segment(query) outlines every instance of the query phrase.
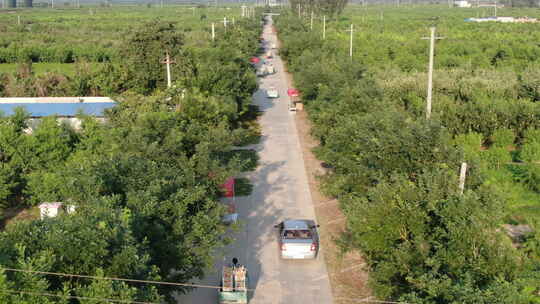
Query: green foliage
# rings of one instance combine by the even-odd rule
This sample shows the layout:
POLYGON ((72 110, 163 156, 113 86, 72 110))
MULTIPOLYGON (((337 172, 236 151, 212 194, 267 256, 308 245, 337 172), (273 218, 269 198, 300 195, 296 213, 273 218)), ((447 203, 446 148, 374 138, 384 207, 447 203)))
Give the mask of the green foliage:
POLYGON ((507 148, 512 145, 513 145, 515 138, 515 136, 512 130, 508 129, 496 129, 491 137, 491 140, 493 144, 493 146, 503 148, 507 148))
POLYGON ((382 183, 371 189, 364 199, 353 198, 344 201, 344 209, 348 215, 351 241, 359 245, 363 252, 371 262, 373 279, 372 284, 376 293, 383 298, 399 298, 405 301, 420 300, 422 304, 436 302, 443 303, 494 303, 521 303, 519 292, 513 287, 508 286, 504 292, 498 290, 519 274, 519 261, 515 255, 515 251, 504 239, 503 233, 495 232, 501 216, 501 202, 491 195, 489 189, 481 189, 478 193, 468 192, 463 196, 458 196, 456 183, 451 181, 457 178, 455 174, 444 170, 423 173, 418 178, 418 183, 413 183, 403 177, 395 177, 389 182, 382 183), (493 291, 498 291, 496 296, 489 296, 493 291))
POLYGON ((464 161, 471 163, 478 163, 480 159, 480 151, 483 142, 483 138, 481 134, 472 132, 465 134, 460 134, 455 137, 453 141, 454 145, 462 150, 464 154, 464 161))
POLYGON ((540 142, 534 141, 533 142, 529 142, 523 145, 521 150, 520 151, 520 157, 523 161, 530 162, 536 162, 540 161, 540 142))
POLYGON ((508 163, 512 161, 512 158, 509 152, 506 148, 497 147, 493 147, 485 151, 480 154, 482 159, 486 162, 486 165, 490 168, 494 168, 498 169, 508 163))
POLYGON ((129 37, 121 49, 120 54, 124 60, 121 63, 123 69, 128 70, 128 86, 134 88, 141 93, 149 93, 159 86, 163 86, 166 80, 161 61, 167 52, 173 58, 180 58, 184 41, 184 37, 182 33, 176 29, 172 23, 166 23, 156 20, 138 27, 129 37))

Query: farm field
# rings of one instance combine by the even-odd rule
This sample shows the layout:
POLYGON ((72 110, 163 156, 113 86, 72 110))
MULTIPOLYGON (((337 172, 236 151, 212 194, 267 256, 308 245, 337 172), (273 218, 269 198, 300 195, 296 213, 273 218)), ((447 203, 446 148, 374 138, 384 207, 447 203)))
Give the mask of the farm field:
MULTIPOLYGON (((540 105, 540 68, 539 23, 466 22, 466 18, 492 16, 493 8, 473 8, 463 9, 432 5, 403 5, 399 7, 349 5, 337 19, 326 16, 326 28, 323 40, 323 14, 315 14, 312 28, 309 12, 298 18, 298 12, 283 14, 276 21, 282 45, 281 54, 287 61, 313 125, 312 134, 321 143, 315 152, 332 170, 322 181, 322 190, 331 197, 337 198, 348 220, 341 244, 344 250, 360 249, 368 263, 370 272, 369 284, 379 299, 417 303, 536 303, 540 277, 539 252, 540 191, 538 175, 540 171, 540 105), (429 27, 436 27, 437 40, 435 44, 432 109, 430 118, 426 120, 427 72, 429 53, 429 27), (458 187, 460 167, 464 161, 468 166, 463 195, 458 187), (350 24, 354 24, 352 59, 350 55, 350 24), (501 281, 480 278, 506 278, 501 281)), ((539 18, 538 9, 505 8, 498 10, 498 16, 539 18)))
MULTIPOLYGON (((74 76, 76 73, 76 68, 77 68, 75 63, 50 63, 47 62, 43 63, 33 63, 32 66, 33 73, 37 75, 48 73, 63 74, 67 76, 74 76)), ((7 63, 3 64, 0 64, 0 74, 4 73, 9 74, 16 73, 18 68, 19 68, 19 64, 15 63, 7 63)), ((100 63, 91 63, 90 66, 91 71, 96 72, 100 67, 100 63)))
MULTIPOLYGON (((111 87, 111 82, 98 75, 108 74, 113 77, 114 66, 122 64, 125 53, 125 38, 133 29, 142 24, 157 20, 162 23, 168 23, 182 28, 182 44, 185 52, 198 53, 212 45, 211 24, 215 23, 216 37, 227 35, 223 21, 227 17, 227 26, 232 27, 235 20, 241 22, 241 11, 239 7, 214 7, 210 8, 200 7, 194 9, 190 6, 167 6, 163 8, 142 6, 94 7, 53 9, 15 10, 0 10, 0 29, 3 34, 0 38, 0 73, 4 75, 0 81, 3 85, 0 95, 7 96, 35 96, 53 94, 57 96, 76 95, 109 95, 117 93, 118 89, 111 87), (17 73, 23 73, 27 79, 22 85, 17 73), (69 83, 86 83, 93 87, 77 85, 74 89, 69 83)), ((180 63, 173 66, 173 72, 176 67, 180 71, 180 63)), ((156 59, 158 62, 164 58, 165 54, 156 59)))

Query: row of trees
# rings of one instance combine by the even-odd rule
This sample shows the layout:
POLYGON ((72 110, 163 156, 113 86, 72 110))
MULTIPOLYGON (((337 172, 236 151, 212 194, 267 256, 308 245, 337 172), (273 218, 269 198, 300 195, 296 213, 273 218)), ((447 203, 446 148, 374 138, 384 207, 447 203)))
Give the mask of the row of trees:
MULTIPOLYGON (((0 200, 2 208, 33 206, 44 201, 59 201, 77 206, 75 213, 44 220, 18 221, 8 225, 0 235, 0 266, 28 270, 150 280, 180 282, 203 276, 205 270, 212 265, 214 251, 230 241, 223 237, 225 228, 220 220, 226 209, 218 201, 221 194, 220 186, 226 178, 239 172, 244 166, 243 160, 231 156, 232 147, 241 144, 250 131, 242 128, 251 95, 256 88, 256 77, 246 60, 257 52, 260 30, 256 21, 243 20, 213 44, 196 51, 183 46, 183 31, 170 23, 157 21, 142 25, 126 37, 123 50, 124 62, 109 65, 108 73, 101 71, 91 76, 86 84, 106 83, 120 104, 106 113, 107 123, 100 123, 90 117, 80 116, 83 120, 82 129, 76 132, 66 125, 59 125, 54 117, 44 119, 32 135, 25 134, 27 114, 22 110, 11 116, 0 118, 0 200), (160 59, 166 49, 178 62, 174 69, 175 75, 181 75, 170 89, 165 87, 160 59)), ((154 285, 71 278, 31 273, 0 271, 0 296, 5 303, 74 303, 73 296, 151 302, 159 302, 169 299, 173 288, 165 285, 154 285), (48 299, 42 293, 57 295, 48 299)))
MULTIPOLYGON (((484 97, 482 88, 473 88, 474 93, 465 98, 450 92, 463 92, 448 85, 453 91, 437 92, 437 110, 430 120, 425 119, 422 94, 411 94, 409 89, 425 92, 425 86, 405 82, 415 77, 404 73, 386 77, 376 66, 365 65, 374 59, 369 56, 352 60, 342 54, 337 36, 329 36, 325 42, 301 20, 290 15, 283 15, 276 21, 283 46, 281 54, 287 61, 313 124, 312 134, 321 142, 316 151, 317 156, 332 167, 332 172, 323 179, 323 190, 329 195, 338 198, 348 220, 347 231, 340 241, 345 249, 361 249, 370 268, 369 282, 375 294, 382 299, 415 303, 538 303, 538 283, 540 279, 538 240, 534 233, 528 234, 517 249, 501 227, 508 213, 508 202, 498 186, 489 180, 488 171, 496 162, 503 167, 509 154, 508 146, 518 145, 523 159, 538 159, 534 156, 538 113, 536 104, 526 99, 508 100, 498 111, 493 102, 495 98, 484 97), (458 171, 462 161, 469 163, 466 186, 463 195, 458 187, 458 171), (463 144, 471 136, 478 139, 472 148, 463 144)), ((532 219, 528 225, 536 228, 532 219)))

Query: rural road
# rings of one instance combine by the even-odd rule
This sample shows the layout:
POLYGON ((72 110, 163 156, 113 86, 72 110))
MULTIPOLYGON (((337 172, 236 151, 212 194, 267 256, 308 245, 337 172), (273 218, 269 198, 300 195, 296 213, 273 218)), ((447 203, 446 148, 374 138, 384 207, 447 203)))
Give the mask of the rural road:
MULTIPOLYGON (((249 293, 250 304, 282 303, 291 304, 329 304, 333 302, 328 275, 322 251, 316 260, 280 260, 276 230, 273 226, 285 219, 315 219, 315 211, 313 206, 299 140, 293 114, 288 111, 287 83, 283 63, 280 57, 274 51, 274 58, 270 60, 278 72, 260 79, 259 89, 253 96, 255 104, 264 112, 260 119, 262 134, 261 142, 254 146, 260 157, 258 169, 245 175, 254 186, 251 196, 237 197, 235 202, 242 226, 233 236, 235 240, 226 248, 224 253, 218 253, 214 272, 209 272, 206 278, 195 283, 219 285, 221 268, 224 264, 229 263, 233 257, 238 257, 240 264, 247 266, 249 277, 249 288, 254 290, 249 293), (278 89, 280 97, 272 100, 267 98, 265 92, 271 85, 278 89)), ((197 288, 190 293, 177 298, 179 304, 203 304, 218 303, 216 289, 197 288)), ((272 33, 272 17, 267 17, 268 21, 264 29, 265 48, 270 48, 271 44, 277 42, 276 34, 272 33)))

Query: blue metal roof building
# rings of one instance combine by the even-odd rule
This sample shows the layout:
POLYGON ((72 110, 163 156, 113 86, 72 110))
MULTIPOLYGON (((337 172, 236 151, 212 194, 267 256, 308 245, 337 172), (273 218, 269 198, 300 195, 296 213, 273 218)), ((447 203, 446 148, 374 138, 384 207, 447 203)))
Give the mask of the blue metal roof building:
POLYGON ((103 117, 106 109, 113 108, 116 104, 116 102, 108 98, 96 97, 83 97, 81 98, 75 97, 61 98, 0 98, 0 112, 4 115, 10 115, 14 114, 16 108, 21 107, 25 109, 32 118, 37 118, 55 115, 59 117, 74 117, 80 113, 96 117, 103 117))

